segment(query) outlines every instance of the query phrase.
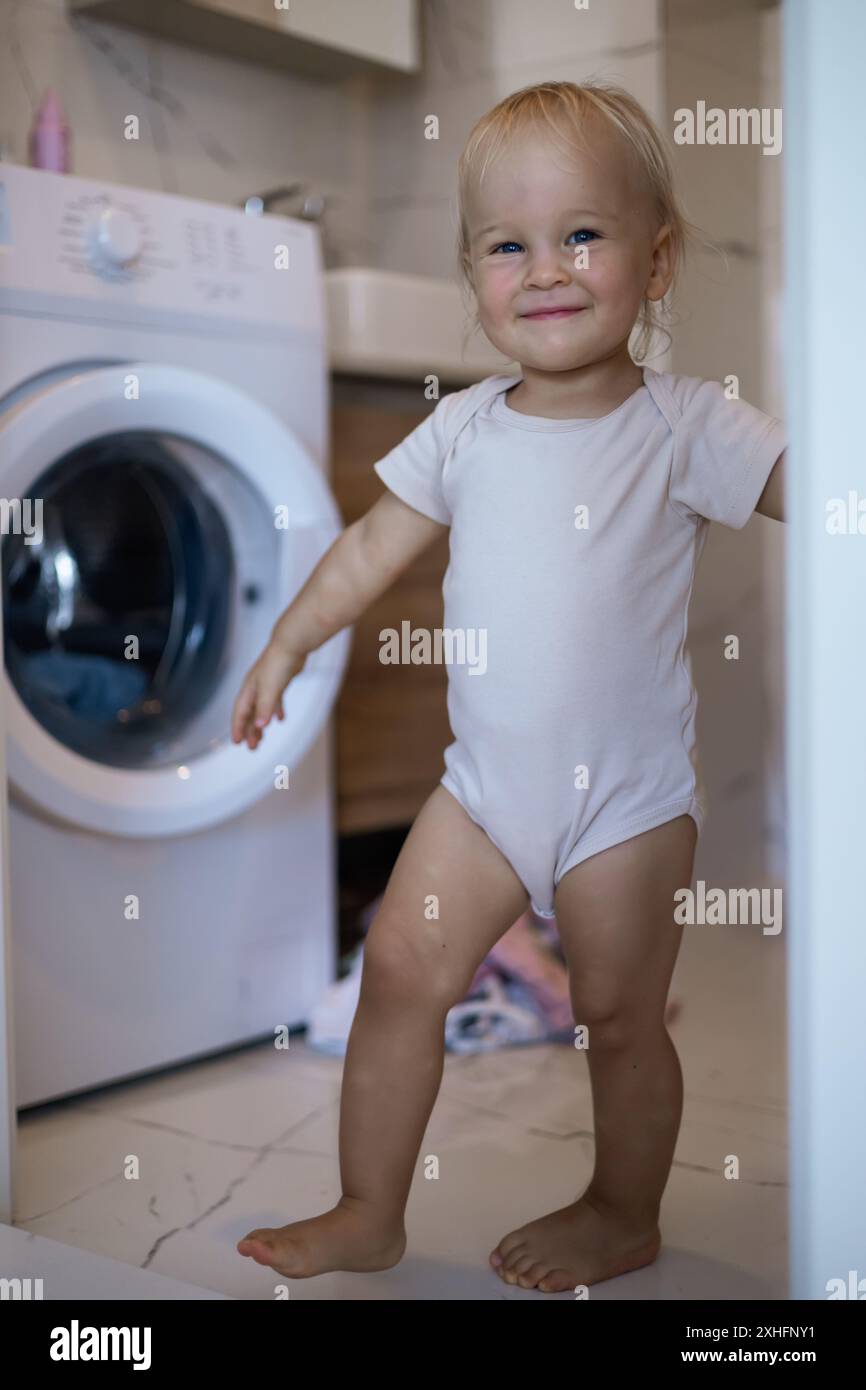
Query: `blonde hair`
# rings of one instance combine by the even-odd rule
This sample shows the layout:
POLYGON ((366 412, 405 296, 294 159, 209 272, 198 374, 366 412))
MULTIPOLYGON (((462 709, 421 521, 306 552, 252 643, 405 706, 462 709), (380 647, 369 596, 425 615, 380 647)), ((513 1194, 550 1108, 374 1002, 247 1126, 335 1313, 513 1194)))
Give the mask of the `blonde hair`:
MULTIPOLYGON (((684 261, 688 241, 705 241, 699 229, 686 218, 675 191, 669 156, 660 132, 639 102, 619 86, 593 81, 581 86, 568 81, 548 81, 522 88, 502 100, 476 123, 469 135, 458 165, 458 262, 462 285, 474 290, 465 208, 468 187, 480 184, 487 168, 512 138, 532 129, 547 128, 555 140, 561 139, 567 149, 586 149, 582 133, 589 117, 599 116, 625 140, 634 164, 647 183, 659 225, 670 225, 673 268, 672 283, 663 300, 657 303, 644 298, 635 324, 641 326, 631 354, 640 363, 646 356, 656 329, 671 339, 664 322, 672 319, 671 301, 684 261)), ((473 326, 479 326, 476 312, 473 326)))

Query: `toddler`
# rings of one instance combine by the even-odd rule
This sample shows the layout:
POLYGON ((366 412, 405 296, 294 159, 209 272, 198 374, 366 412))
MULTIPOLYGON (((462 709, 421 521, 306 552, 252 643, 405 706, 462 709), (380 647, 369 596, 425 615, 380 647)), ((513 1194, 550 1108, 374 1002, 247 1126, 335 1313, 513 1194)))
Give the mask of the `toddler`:
POLYGON ((329 1212, 276 1229, 256 1229, 237 1245, 240 1252, 295 1279, 331 1270, 376 1270, 395 1265, 405 1249, 404 1208, 443 1069, 445 1014, 465 993, 481 960, 527 906, 556 919, 567 957, 574 1022, 584 1031, 593 1096, 595 1155, 592 1177, 579 1199, 503 1235, 489 1259, 505 1283, 555 1292, 608 1279, 651 1262, 660 1250, 659 1212, 682 1116, 682 1073, 665 1021, 665 1004, 683 929, 674 920, 675 892, 689 886, 703 806, 695 743, 696 698, 684 649, 690 593, 710 519, 741 529, 755 509, 781 520, 784 435, 779 422, 727 394, 718 383, 639 366, 681 263, 689 227, 678 206, 664 144, 640 104, 618 88, 550 81, 512 94, 481 119, 471 133, 459 165, 460 259, 486 335, 521 374, 497 375, 441 399, 424 421, 374 467, 387 489, 368 513, 343 532, 275 626, 270 643, 246 677, 233 712, 232 738, 256 750, 271 717, 283 717, 281 694, 311 652, 359 615, 448 526, 451 557, 444 584, 446 631, 486 635, 485 669, 451 661, 447 705, 454 740, 444 753, 445 772, 408 834, 365 944, 361 994, 345 1057, 340 1126, 341 1198, 329 1212))

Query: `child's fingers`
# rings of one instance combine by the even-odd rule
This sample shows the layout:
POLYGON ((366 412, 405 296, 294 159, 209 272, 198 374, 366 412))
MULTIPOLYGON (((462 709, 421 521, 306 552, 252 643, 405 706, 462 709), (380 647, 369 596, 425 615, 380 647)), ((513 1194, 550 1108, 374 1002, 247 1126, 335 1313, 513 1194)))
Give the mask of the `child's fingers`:
MULTIPOLYGON (((258 728, 263 729, 282 708, 281 697, 281 688, 275 681, 261 684, 256 704, 255 723, 258 728)), ((280 712, 278 717, 283 718, 280 712)))
POLYGON ((250 748, 256 747, 261 738, 260 730, 269 722, 272 703, 261 689, 257 680, 249 679, 242 688, 235 705, 232 721, 232 736, 235 742, 247 742, 250 748))
POLYGON ((264 730, 274 716, 284 721, 285 713, 282 700, 283 686, 279 681, 263 679, 262 670, 257 668, 255 675, 251 673, 247 678, 236 700, 231 721, 231 732, 233 741, 240 743, 245 741, 251 750, 256 748, 262 740, 264 730))
POLYGON ((233 741, 239 743, 244 740, 253 709, 254 701, 254 690, 250 683, 244 683, 236 700, 232 716, 231 731, 233 741))

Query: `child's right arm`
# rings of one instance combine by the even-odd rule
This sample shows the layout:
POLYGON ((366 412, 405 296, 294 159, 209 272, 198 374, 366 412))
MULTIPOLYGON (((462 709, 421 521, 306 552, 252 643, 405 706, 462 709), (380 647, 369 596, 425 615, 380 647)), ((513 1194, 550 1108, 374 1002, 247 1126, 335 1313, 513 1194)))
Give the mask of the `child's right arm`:
POLYGON ((231 735, 234 743, 246 742, 251 750, 257 747, 272 716, 283 719, 282 694, 289 682, 301 671, 309 654, 358 617, 443 530, 443 525, 413 509, 388 490, 366 514, 347 528, 324 555, 302 588, 275 624, 269 643, 245 677, 233 709, 231 735))

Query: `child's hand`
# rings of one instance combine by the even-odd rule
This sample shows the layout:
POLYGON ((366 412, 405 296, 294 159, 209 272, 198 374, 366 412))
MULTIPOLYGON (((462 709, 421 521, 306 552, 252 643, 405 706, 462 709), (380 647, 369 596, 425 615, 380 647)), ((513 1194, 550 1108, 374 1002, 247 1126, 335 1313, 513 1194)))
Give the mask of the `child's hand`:
POLYGON ((282 694, 288 684, 304 667, 305 656, 290 652, 270 642, 244 679, 233 709, 231 727, 232 741, 236 743, 246 741, 251 751, 262 741, 264 729, 274 715, 283 720, 282 694))

